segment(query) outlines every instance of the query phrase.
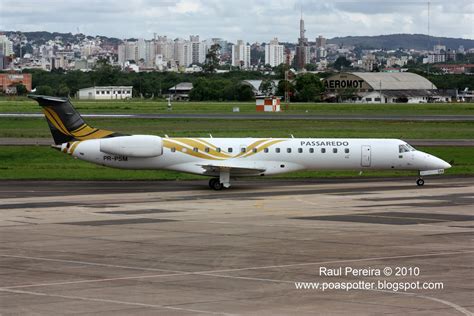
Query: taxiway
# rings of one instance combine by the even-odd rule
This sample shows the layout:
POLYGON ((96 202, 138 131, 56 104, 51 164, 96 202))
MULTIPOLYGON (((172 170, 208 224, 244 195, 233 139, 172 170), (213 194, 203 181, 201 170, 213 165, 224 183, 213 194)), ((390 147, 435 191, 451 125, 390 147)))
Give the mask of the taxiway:
POLYGON ((208 190, 206 181, 154 182, 0 181, 0 310, 2 315, 21 314, 48 315, 52 314, 147 315, 243 314, 266 315, 361 314, 448 315, 471 315, 474 310, 473 289, 474 246, 473 241, 474 177, 429 177, 424 188, 415 187, 414 179, 351 179, 294 181, 268 180, 235 182, 233 189, 217 192, 208 190), (444 289, 399 291, 381 290, 297 290, 294 282, 354 282, 380 280, 395 282, 443 282, 444 289), (348 266, 353 268, 420 267, 419 276, 328 277, 319 275, 319 267, 336 268, 348 266))

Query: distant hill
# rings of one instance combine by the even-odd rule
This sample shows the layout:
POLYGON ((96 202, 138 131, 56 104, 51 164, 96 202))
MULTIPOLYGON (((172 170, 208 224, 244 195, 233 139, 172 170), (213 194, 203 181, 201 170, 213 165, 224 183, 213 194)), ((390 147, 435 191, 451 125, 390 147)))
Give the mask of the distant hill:
POLYGON ((373 49, 386 49, 391 50, 401 48, 422 50, 425 49, 432 49, 434 45, 438 44, 445 45, 451 49, 458 49, 461 44, 466 49, 474 48, 474 40, 455 38, 437 37, 420 34, 393 34, 391 35, 367 36, 358 36, 336 37, 328 40, 328 43, 342 45, 340 44, 358 46, 362 48, 373 49))
MULTIPOLYGON (((432 49, 434 45, 439 44, 445 45, 449 48, 454 49, 458 49, 461 44, 466 49, 474 48, 474 40, 458 38, 434 37, 421 34, 393 34, 391 35, 367 36, 358 36, 336 37, 328 40, 328 43, 332 44, 356 46, 368 49, 386 49, 391 50, 400 48, 404 48, 422 50, 427 48, 432 49)), ((30 43, 40 45, 50 40, 59 38, 65 43, 78 43, 85 38, 91 39, 98 37, 102 40, 104 44, 116 46, 120 44, 123 40, 112 37, 100 36, 88 36, 80 33, 78 34, 53 32, 39 31, 34 32, 22 32, 27 38, 30 43)), ((19 33, 15 31, 3 31, 8 36, 13 33, 19 33)), ((294 47, 296 43, 284 43, 288 47, 294 47)))
MULTIPOLYGON (((81 33, 75 34, 70 33, 66 33, 39 31, 34 32, 20 32, 25 35, 30 43, 40 45, 45 43, 50 40, 54 40, 57 38, 61 39, 64 43, 68 43, 73 44, 81 42, 85 38, 89 39, 93 39, 97 37, 101 39, 105 45, 112 45, 116 46, 122 42, 120 39, 111 37, 111 38, 104 36, 87 36, 81 33)), ((8 36, 13 33, 19 33, 15 31, 6 31, 2 32, 8 36)))

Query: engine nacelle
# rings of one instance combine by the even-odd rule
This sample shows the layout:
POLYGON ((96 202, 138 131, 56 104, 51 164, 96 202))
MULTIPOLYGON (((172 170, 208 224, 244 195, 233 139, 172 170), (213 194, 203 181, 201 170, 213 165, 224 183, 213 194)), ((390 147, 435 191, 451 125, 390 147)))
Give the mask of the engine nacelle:
POLYGON ((100 151, 108 154, 142 158, 149 158, 159 156, 163 154, 163 143, 161 137, 148 135, 134 135, 130 136, 124 136, 100 139, 100 151))

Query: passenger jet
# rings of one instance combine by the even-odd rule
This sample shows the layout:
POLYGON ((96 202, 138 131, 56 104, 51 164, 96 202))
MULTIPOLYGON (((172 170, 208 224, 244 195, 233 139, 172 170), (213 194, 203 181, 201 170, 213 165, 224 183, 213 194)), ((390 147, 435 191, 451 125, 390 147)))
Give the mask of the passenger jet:
POLYGON ((415 170, 419 172, 419 177, 416 182, 418 186, 424 185, 423 175, 444 174, 444 169, 451 168, 450 164, 434 156, 415 149, 407 143, 398 139, 325 138, 187 138, 162 137, 151 135, 127 135, 92 127, 86 123, 68 99, 47 96, 29 95, 41 106, 50 128, 55 143, 54 147, 76 158, 103 166, 125 169, 164 169, 212 177, 209 182, 210 189, 219 190, 230 187, 230 180, 234 178, 253 176, 268 176, 303 170, 415 170))

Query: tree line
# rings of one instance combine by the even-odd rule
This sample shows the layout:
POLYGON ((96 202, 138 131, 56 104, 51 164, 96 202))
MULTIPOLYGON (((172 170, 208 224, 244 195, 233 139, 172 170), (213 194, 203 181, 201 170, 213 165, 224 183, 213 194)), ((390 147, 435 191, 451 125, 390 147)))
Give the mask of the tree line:
POLYGON ((288 81, 284 80, 287 67, 283 65, 276 67, 274 74, 265 74, 259 71, 232 71, 225 73, 213 73, 209 72, 195 73, 153 72, 124 72, 118 67, 113 66, 105 62, 99 63, 94 70, 87 72, 76 70, 66 72, 58 69, 49 72, 35 69, 26 70, 22 72, 32 74, 32 85, 36 94, 52 95, 66 97, 74 97, 80 89, 95 86, 133 86, 133 97, 150 98, 156 99, 163 98, 167 95, 170 88, 181 82, 193 82, 193 89, 190 94, 190 101, 249 101, 255 98, 251 85, 243 83, 243 80, 263 80, 260 89, 267 93, 283 97, 287 90, 292 101, 319 101, 324 91, 322 80, 324 75, 308 73, 290 77, 288 81), (268 87, 269 84, 274 85, 273 80, 280 80, 277 85, 268 87))
MULTIPOLYGON (((181 82, 193 82, 193 89, 190 94, 190 101, 250 101, 255 97, 251 86, 243 83, 242 80, 262 80, 262 85, 258 88, 266 94, 272 94, 283 97, 287 91, 292 102, 316 102, 321 100, 324 92, 322 80, 332 73, 314 73, 310 72, 294 75, 285 64, 274 68, 271 74, 258 71, 232 71, 225 73, 204 72, 200 73, 150 72, 124 72, 118 67, 113 66, 105 62, 99 62, 95 69, 89 72, 84 72, 77 70, 65 72, 60 69, 49 72, 41 70, 24 70, 23 72, 32 74, 32 84, 38 94, 74 97, 79 89, 94 86, 133 86, 133 97, 156 99, 165 98, 170 88, 181 82), (273 80, 279 81, 276 85, 273 80)), ((428 75, 424 72, 418 71, 412 71, 430 79, 438 89, 463 89, 467 87, 472 90, 474 89, 474 76, 462 75, 444 75, 432 73, 428 75)), ((17 86, 17 94, 26 94, 25 87, 17 86)), ((341 59, 341 66, 344 67, 344 61, 341 59)))

